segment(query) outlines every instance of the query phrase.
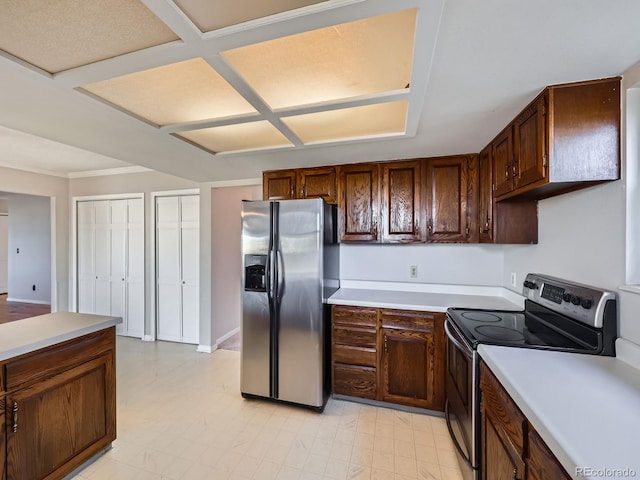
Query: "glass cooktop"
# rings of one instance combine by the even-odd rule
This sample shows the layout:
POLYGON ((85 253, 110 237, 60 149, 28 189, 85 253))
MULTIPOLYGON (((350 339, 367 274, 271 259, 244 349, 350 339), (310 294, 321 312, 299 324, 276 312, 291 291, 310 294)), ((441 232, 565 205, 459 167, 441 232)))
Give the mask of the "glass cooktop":
MULTIPOLYGON (((555 349, 569 351, 587 351, 591 349, 567 332, 563 332, 561 327, 551 327, 556 319, 546 318, 544 322, 537 316, 524 311, 519 312, 505 311, 491 311, 451 308, 447 310, 449 316, 475 350, 478 343, 508 346, 517 346, 535 348, 555 349)), ((564 320, 558 317, 560 323, 564 320)))

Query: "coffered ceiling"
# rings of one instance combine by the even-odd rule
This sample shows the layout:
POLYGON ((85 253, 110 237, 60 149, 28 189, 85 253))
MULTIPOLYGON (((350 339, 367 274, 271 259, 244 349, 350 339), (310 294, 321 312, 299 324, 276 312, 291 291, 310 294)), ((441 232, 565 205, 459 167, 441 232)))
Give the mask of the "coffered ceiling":
POLYGON ((261 170, 479 151, 544 85, 617 75, 640 59, 640 34, 633 20, 640 15, 640 1, 583 0, 516 2, 505 0, 264 0, 260 2, 237 0, 0 0, 0 125, 5 143, 13 139, 12 148, 0 151, 0 163, 28 167, 33 161, 32 139, 40 138, 41 158, 36 169, 60 174, 135 164, 195 180, 208 181, 259 177, 261 170), (71 148, 73 161, 60 166, 60 155, 50 155, 44 146, 55 143, 59 149, 71 148), (86 150, 86 162, 76 155, 86 150), (30 152, 22 157, 20 145, 30 152))

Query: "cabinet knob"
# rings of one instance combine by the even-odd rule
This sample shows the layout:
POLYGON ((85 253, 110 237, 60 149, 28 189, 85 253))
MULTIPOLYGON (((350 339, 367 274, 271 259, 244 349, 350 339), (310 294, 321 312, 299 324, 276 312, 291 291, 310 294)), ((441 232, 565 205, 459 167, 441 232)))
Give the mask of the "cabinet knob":
POLYGON ((430 234, 433 233, 433 221, 431 217, 428 222, 428 231, 430 234))
POLYGON ((12 405, 13 421, 12 430, 15 434, 16 433, 18 429, 18 422, 17 424, 18 416, 18 406, 17 402, 14 401, 12 405))

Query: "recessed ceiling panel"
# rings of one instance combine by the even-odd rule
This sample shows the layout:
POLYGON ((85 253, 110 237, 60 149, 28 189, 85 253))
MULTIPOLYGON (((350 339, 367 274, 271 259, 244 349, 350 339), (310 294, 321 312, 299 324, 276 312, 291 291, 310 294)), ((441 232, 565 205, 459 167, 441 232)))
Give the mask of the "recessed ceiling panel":
POLYGON ((292 145, 288 139, 268 121, 258 121, 254 122, 195 130, 180 132, 178 135, 213 152, 223 152, 269 148, 292 145))
POLYGON ((259 1, 245 0, 175 0, 175 2, 191 20, 202 32, 206 32, 272 15, 318 3, 322 3, 323 0, 263 0, 259 1))
POLYGON ((223 56, 245 79, 270 106, 275 109, 335 100, 396 90, 405 88, 410 83, 416 18, 417 9, 410 9, 294 35, 223 52, 223 56))
POLYGON ((83 89, 115 105, 157 125, 162 125, 219 118, 256 112, 254 108, 239 94, 206 62, 200 58, 190 60, 143 71, 87 85, 83 89))
POLYGON ((177 36, 139 0, 59 0, 53 1, 31 0, 6 0, 1 3, 0 26, 0 49, 48 72, 54 73, 176 40, 177 36))
POLYGON ((304 143, 336 141, 354 138, 363 138, 399 134, 404 134, 406 127, 406 117, 408 105, 408 101, 398 101, 351 108, 287 117, 282 119, 304 143))

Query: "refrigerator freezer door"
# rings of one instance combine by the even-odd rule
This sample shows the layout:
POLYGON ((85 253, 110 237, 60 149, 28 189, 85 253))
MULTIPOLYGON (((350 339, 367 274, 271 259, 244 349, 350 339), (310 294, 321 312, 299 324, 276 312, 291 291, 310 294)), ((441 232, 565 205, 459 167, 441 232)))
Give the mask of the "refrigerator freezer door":
POLYGON ((324 334, 322 293, 323 281, 322 262, 323 226, 323 205, 320 199, 280 202, 279 235, 277 260, 279 284, 277 294, 280 299, 278 371, 278 399, 319 408, 324 406, 323 388, 324 334))
POLYGON ((243 202, 242 221, 242 257, 243 261, 242 296, 242 312, 241 381, 241 393, 266 397, 271 397, 270 346, 271 325, 269 303, 266 291, 254 291, 263 289, 250 288, 252 283, 249 278, 248 286, 245 269, 252 270, 251 265, 245 265, 247 261, 256 264, 263 263, 259 260, 266 257, 268 253, 270 234, 270 202, 243 202))

